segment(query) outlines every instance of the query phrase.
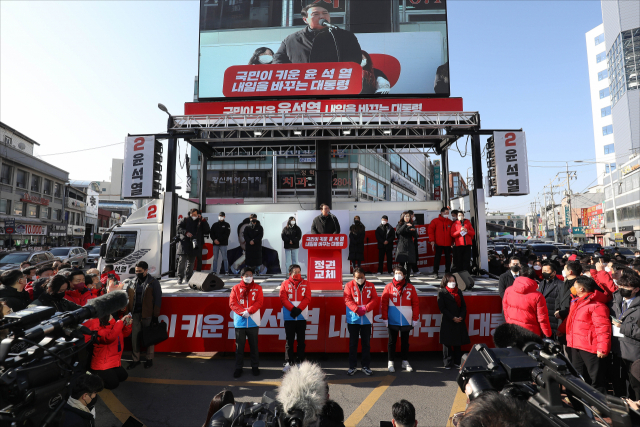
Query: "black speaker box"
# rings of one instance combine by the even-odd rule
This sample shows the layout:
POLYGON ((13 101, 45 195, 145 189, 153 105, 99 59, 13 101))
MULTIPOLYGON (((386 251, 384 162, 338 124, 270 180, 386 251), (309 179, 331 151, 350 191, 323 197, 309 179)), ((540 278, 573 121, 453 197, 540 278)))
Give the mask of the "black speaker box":
POLYGON ((192 289, 204 292, 206 292, 223 289, 225 283, 218 277, 212 273, 194 272, 188 283, 189 287, 192 289))
POLYGON ((456 278, 459 289, 463 291, 472 289, 475 283, 474 281, 468 272, 464 271, 456 273, 452 273, 456 278))

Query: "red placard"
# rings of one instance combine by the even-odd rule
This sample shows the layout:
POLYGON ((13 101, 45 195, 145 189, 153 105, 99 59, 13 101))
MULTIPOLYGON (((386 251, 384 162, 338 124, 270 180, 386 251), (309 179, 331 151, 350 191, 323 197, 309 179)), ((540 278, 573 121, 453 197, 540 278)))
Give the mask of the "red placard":
POLYGON ((253 97, 286 96, 333 95, 344 95, 359 94, 362 90, 362 69, 360 65, 355 63, 336 62, 336 63, 279 64, 261 65, 242 65, 228 67, 225 71, 223 89, 224 97, 253 97))
POLYGON ((341 290, 343 285, 342 278, 342 250, 347 248, 348 244, 348 239, 346 235, 342 234, 317 234, 315 235, 303 235, 302 244, 303 248, 307 249, 308 258, 307 263, 308 267, 307 278, 312 290, 341 290))

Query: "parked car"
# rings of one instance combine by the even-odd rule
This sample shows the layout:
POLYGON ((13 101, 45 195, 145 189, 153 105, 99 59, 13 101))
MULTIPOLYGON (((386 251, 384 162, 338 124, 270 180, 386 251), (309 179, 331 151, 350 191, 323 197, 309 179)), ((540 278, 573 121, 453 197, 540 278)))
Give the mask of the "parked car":
POLYGON ((67 262, 74 265, 74 263, 82 269, 84 268, 87 262, 87 253, 85 249, 81 247, 60 247, 51 249, 51 253, 55 256, 59 257, 62 262, 67 262))
POLYGON ((625 257, 634 257, 634 252, 632 249, 625 247, 621 247, 607 246, 609 247, 604 247, 605 254, 611 255, 612 256, 617 252, 624 256, 625 257))
POLYGON ((527 245, 527 249, 533 254, 540 257, 546 255, 549 259, 554 253, 554 251, 557 251, 557 255, 560 257, 564 256, 564 251, 555 246, 551 244, 536 244, 532 245, 527 245))
POLYGON ((94 246, 88 253, 87 260, 87 264, 97 267, 98 262, 100 257, 100 246, 94 246))
POLYGON ((46 251, 17 251, 6 254, 0 261, 0 271, 16 269, 19 269, 21 263, 27 261, 34 267, 38 268, 48 266, 52 266, 55 261, 61 260, 50 252, 46 251))
POLYGON ((595 243, 587 243, 583 244, 581 249, 585 254, 590 255, 594 254, 595 252, 599 252, 602 248, 603 247, 599 244, 595 243))

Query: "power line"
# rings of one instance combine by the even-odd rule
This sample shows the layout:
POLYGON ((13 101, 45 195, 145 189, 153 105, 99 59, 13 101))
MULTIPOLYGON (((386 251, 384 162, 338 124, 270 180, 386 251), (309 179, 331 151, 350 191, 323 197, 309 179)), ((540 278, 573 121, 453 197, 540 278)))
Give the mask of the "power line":
POLYGON ((43 154, 37 155, 40 157, 50 156, 68 154, 80 152, 84 151, 88 151, 98 149, 104 148, 117 145, 124 144, 124 142, 120 142, 120 143, 111 144, 102 146, 84 149, 77 150, 66 152, 59 153, 43 154))

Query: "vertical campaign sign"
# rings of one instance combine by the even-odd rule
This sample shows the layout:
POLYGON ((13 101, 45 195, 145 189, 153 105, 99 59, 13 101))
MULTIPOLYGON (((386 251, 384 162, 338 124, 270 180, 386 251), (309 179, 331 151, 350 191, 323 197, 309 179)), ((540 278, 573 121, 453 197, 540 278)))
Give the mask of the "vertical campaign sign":
POLYGON ((154 154, 155 140, 154 136, 130 136, 126 138, 122 180, 122 197, 126 199, 129 198, 153 198, 153 176, 154 154))
POLYGON ((514 195, 529 195, 528 163, 525 132, 494 132, 495 160, 497 195, 507 196, 514 195))

